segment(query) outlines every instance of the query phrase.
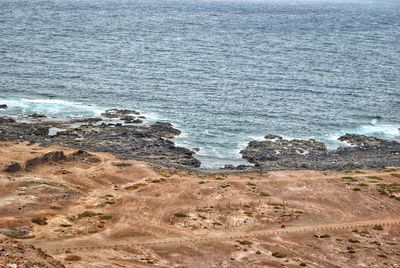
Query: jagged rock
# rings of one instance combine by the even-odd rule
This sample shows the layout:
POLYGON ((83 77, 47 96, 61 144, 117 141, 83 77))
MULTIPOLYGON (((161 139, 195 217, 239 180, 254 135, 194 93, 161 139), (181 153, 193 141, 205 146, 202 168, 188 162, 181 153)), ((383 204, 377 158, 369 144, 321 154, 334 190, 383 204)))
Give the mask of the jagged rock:
POLYGON ((167 138, 172 138, 181 134, 181 131, 177 129, 174 128, 171 123, 160 122, 156 122, 156 123, 150 126, 150 130, 149 131, 151 135, 154 135, 167 138))
POLYGON ((7 123, 15 123, 16 121, 14 119, 10 118, 0 117, 0 124, 7 123))
POLYGON ((6 167, 4 171, 9 173, 13 173, 18 172, 22 170, 22 167, 20 163, 17 162, 13 162, 11 163, 6 167))
POLYGON ((0 109, 7 109, 8 107, 8 105, 6 104, 0 104, 0 109))
POLYGON ((38 166, 44 163, 54 163, 66 160, 67 159, 63 151, 53 151, 55 152, 51 152, 43 154, 42 156, 36 157, 25 162, 25 170, 27 171, 31 171, 38 166))
POLYGON ((338 138, 338 140, 349 143, 349 144, 357 146, 372 146, 379 145, 385 142, 384 140, 378 138, 365 136, 365 135, 350 134, 346 134, 342 136, 338 138))
POLYGON ((47 218, 45 217, 33 217, 31 220, 31 222, 36 224, 39 225, 47 225, 47 218))
POLYGON ((279 136, 273 135, 267 135, 268 139, 263 141, 251 141, 245 149, 240 152, 248 161, 257 165, 261 162, 270 161, 275 161, 286 158, 291 157, 295 159, 300 158, 306 158, 310 156, 321 155, 326 153, 327 149, 325 144, 316 141, 312 139, 308 140, 286 140, 279 136))
POLYGON ((10 268, 14 267, 19 268, 29 268, 33 267, 54 268, 66 268, 61 262, 54 259, 49 255, 42 250, 41 249, 26 245, 22 243, 9 238, 3 235, 0 235, 0 267, 10 268))
POLYGON ((6 236, 11 238, 24 239, 32 238, 35 236, 31 234, 32 230, 32 229, 28 227, 24 226, 25 227, 13 228, 0 228, 0 234, 2 234, 6 236))
POLYGON ((30 115, 30 117, 35 118, 46 118, 47 116, 42 114, 36 113, 34 113, 30 115))
POLYGON ((287 140, 275 135, 267 135, 265 141, 251 141, 245 149, 241 151, 242 156, 251 163, 255 164, 255 168, 265 170, 294 169, 316 169, 320 170, 333 169, 337 169, 341 170, 345 169, 364 168, 379 168, 387 166, 400 166, 400 143, 395 141, 382 139, 360 135, 351 134, 347 134, 339 138, 340 141, 345 141, 352 145, 351 147, 341 147, 335 150, 329 151, 323 143, 312 140, 287 140))
POLYGON ((139 115, 140 113, 134 110, 124 109, 119 109, 113 108, 115 109, 110 109, 105 111, 105 112, 101 114, 103 117, 110 118, 121 118, 125 116, 132 115, 139 115))
MULTIPOLYGON (((23 140, 37 143, 43 145, 58 145, 67 146, 85 151, 104 152, 111 153, 122 159, 129 159, 149 161, 164 165, 174 165, 192 167, 199 167, 201 162, 194 158, 194 152, 188 149, 176 146, 172 139, 181 132, 176 129, 169 123, 158 122, 150 126, 146 125, 108 125, 104 123, 97 125, 82 125, 73 129, 71 127, 72 122, 58 123, 45 122, 25 123, 11 122, 9 123, 0 124, 0 141, 8 141, 23 140), (66 130, 58 132, 57 135, 32 135, 33 133, 44 134, 50 126, 66 130)), ((43 163, 40 159, 35 159, 28 162, 28 170, 33 168, 37 165, 43 163)), ((82 161, 100 161, 92 157, 87 157, 82 161)), ((72 161, 68 155, 66 161, 72 161)))

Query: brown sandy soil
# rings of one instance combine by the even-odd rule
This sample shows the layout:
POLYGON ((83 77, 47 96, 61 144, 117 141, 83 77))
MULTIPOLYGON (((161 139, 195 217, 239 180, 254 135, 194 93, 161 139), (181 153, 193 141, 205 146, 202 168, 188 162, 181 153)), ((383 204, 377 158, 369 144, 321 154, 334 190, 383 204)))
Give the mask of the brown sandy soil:
POLYGON ((4 170, 11 162, 19 162, 23 168, 15 173, 0 171, 0 233, 41 248, 68 267, 297 267, 301 266, 314 267, 400 267, 400 181, 398 169, 350 171, 345 172, 287 171, 263 173, 203 174, 179 170, 168 170, 142 162, 117 160, 114 156, 104 153, 76 154, 72 149, 56 147, 41 147, 24 143, 1 143, 0 148, 0 170, 4 170), (44 153, 63 150, 64 157, 41 158, 44 153), (38 160, 26 170, 25 163, 37 156, 38 160), (279 228, 283 221, 287 229, 279 228))

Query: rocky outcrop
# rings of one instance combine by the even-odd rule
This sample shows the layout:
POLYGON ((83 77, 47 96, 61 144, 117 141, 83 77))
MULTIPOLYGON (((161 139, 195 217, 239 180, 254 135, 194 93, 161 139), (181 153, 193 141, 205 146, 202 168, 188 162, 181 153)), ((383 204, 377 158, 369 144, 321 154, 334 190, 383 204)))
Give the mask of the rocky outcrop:
MULTIPOLYGON (((74 121, 61 123, 57 122, 53 124, 49 122, 21 123, 13 121, 7 121, 0 125, 0 141, 8 141, 21 140, 44 145, 60 145, 75 148, 86 151, 111 153, 122 159, 126 159, 143 160, 158 163, 164 165, 191 167, 199 167, 201 162, 194 157, 194 152, 186 148, 179 147, 174 144, 173 138, 181 133, 178 129, 176 129, 169 123, 161 122, 157 122, 151 125, 130 125, 98 123, 99 124, 83 124, 78 127, 72 128, 74 121), (56 127, 63 130, 49 136, 49 128, 56 127)), ((28 169, 32 169, 45 159, 39 159, 32 159, 27 165, 28 169)), ((124 116, 128 113, 132 113, 132 110, 126 110, 118 111, 111 110, 107 114, 116 114, 124 116)), ((90 160, 96 161, 92 158, 86 158, 90 160)), ((79 120, 83 122, 84 118, 79 120)))
POLYGON ((36 157, 25 162, 25 170, 27 171, 31 171, 35 169, 36 167, 41 165, 45 163, 54 163, 66 160, 66 156, 65 156, 63 151, 53 151, 55 152, 51 152, 43 154, 42 156, 36 157))
POLYGON ((331 151, 326 148, 325 144, 312 139, 308 140, 287 140, 275 135, 267 135, 263 141, 251 141, 245 149, 241 151, 242 156, 250 162, 254 164, 257 169, 271 170, 286 169, 320 169, 318 170, 333 169, 362 168, 373 168, 389 166, 400 166, 400 143, 394 141, 352 134, 347 134, 339 138, 339 140, 350 144, 351 146, 339 148, 331 151))
POLYGON ((115 109, 110 109, 105 111, 105 112, 101 114, 103 117, 110 118, 120 118, 120 119, 126 116, 135 115, 139 115, 140 113, 134 110, 124 109, 119 109, 113 108, 115 109))
POLYGON ((0 104, 0 109, 7 109, 8 107, 8 105, 6 104, 0 104))
POLYGON ((61 262, 54 259, 49 255, 40 249, 30 246, 24 244, 15 240, 13 240, 3 235, 0 235, 0 267, 6 267, 13 268, 11 267, 26 268, 38 267, 49 268, 66 268, 61 262))
POLYGON ((10 173, 14 173, 18 172, 22 170, 22 167, 20 163, 16 162, 13 162, 6 166, 7 167, 3 170, 6 172, 10 173))

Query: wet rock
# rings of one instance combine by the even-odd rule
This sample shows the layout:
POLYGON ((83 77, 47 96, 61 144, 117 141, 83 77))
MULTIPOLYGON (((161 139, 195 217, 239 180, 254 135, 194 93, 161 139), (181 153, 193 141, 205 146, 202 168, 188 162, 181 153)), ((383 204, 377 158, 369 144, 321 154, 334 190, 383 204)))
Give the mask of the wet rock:
POLYGON ((117 109, 113 108, 115 109, 110 109, 105 111, 105 112, 101 114, 103 117, 110 118, 121 118, 125 116, 134 115, 139 115, 140 113, 134 110, 124 109, 117 109))
POLYGON ((350 134, 346 134, 342 136, 337 139, 343 142, 346 142, 352 145, 359 146, 373 146, 380 145, 386 141, 383 140, 378 138, 365 136, 365 135, 350 134))
POLYGON ((245 149, 240 152, 248 161, 257 165, 260 165, 261 162, 270 161, 277 161, 281 159, 289 158, 293 158, 293 160, 301 158, 305 159, 312 156, 322 155, 326 153, 327 149, 325 144, 316 141, 312 139, 308 140, 286 140, 279 136, 273 135, 267 135, 268 139, 261 141, 251 141, 245 149))
POLYGON ((34 113, 29 116, 32 118, 38 119, 41 118, 46 118, 47 116, 42 114, 36 113, 34 113))
MULTIPOLYGON (((86 151, 111 153, 122 159, 128 159, 149 161, 168 166, 171 165, 191 167, 198 167, 201 162, 194 158, 194 152, 186 148, 179 147, 175 145, 172 139, 181 132, 173 127, 171 123, 158 122, 150 126, 146 125, 109 125, 105 124, 95 125, 82 125, 72 129, 68 122, 56 125, 49 122, 21 123, 15 122, 0 124, 0 141, 9 141, 22 140, 37 143, 44 146, 51 145, 59 145, 66 146, 86 151), (66 130, 57 133, 57 135, 44 135, 49 126, 66 130), (32 135, 33 133, 42 134, 42 135, 32 135)), ((34 159, 27 162, 28 170, 33 168, 37 165, 49 161, 41 159, 34 159)), ((89 161, 98 162, 95 158, 85 156, 84 161, 89 161)), ((61 160, 72 160, 68 159, 61 157, 61 160)))
POLYGON ((22 167, 20 163, 17 162, 13 162, 9 164, 4 170, 6 172, 10 173, 14 173, 18 172, 22 170, 22 167))
POLYGON ((161 122, 156 122, 156 123, 150 126, 149 134, 150 132, 152 136, 153 135, 168 138, 172 138, 181 134, 181 131, 177 129, 174 128, 171 123, 161 122))
POLYGON ((0 104, 0 109, 7 109, 8 107, 8 105, 6 104, 0 104))
POLYGON ((0 124, 7 123, 15 123, 15 120, 11 118, 1 117, 0 118, 0 124))
POLYGON ((241 151, 242 156, 251 163, 255 164, 255 169, 268 170, 291 169, 311 169, 320 170, 333 169, 337 170, 361 168, 379 168, 387 166, 400 166, 400 143, 394 141, 352 134, 347 134, 339 138, 340 141, 344 141, 352 145, 351 147, 341 147, 335 150, 329 151, 323 143, 312 140, 286 140, 281 137, 273 135, 267 135, 265 141, 251 141, 245 149, 241 151))

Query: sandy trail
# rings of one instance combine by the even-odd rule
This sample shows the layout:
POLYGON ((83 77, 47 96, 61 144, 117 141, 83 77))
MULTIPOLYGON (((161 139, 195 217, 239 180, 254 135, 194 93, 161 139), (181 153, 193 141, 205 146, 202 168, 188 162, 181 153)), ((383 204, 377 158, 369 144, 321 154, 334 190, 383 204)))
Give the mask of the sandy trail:
POLYGON ((343 229, 353 229, 359 227, 366 227, 376 225, 400 225, 400 216, 384 219, 370 219, 347 222, 341 222, 321 224, 302 226, 289 226, 283 229, 281 228, 271 228, 264 230, 245 232, 233 232, 226 234, 210 234, 206 236, 188 236, 174 237, 159 239, 133 240, 104 240, 90 241, 78 239, 58 241, 31 241, 27 244, 42 248, 44 250, 60 252, 68 250, 86 250, 106 248, 128 247, 138 245, 149 245, 178 243, 192 243, 208 241, 235 239, 243 239, 252 237, 281 235, 290 233, 331 231, 343 229))

